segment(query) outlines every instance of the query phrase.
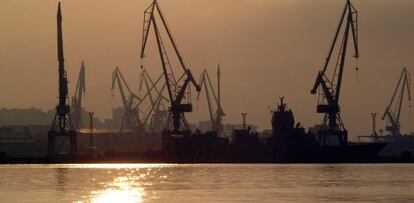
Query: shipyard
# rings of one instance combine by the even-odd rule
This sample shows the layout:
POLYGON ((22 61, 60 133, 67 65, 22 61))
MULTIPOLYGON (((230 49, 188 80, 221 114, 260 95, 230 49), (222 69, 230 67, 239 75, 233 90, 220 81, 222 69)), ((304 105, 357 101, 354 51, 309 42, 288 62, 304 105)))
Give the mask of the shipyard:
MULTIPOLYGON (((265 105, 248 103, 258 109, 265 109, 262 114, 247 112, 243 109, 235 109, 226 99, 234 100, 228 90, 223 93, 228 83, 233 83, 227 65, 215 62, 216 66, 205 68, 196 75, 188 62, 187 51, 179 47, 184 38, 174 38, 185 32, 167 24, 171 20, 168 10, 163 10, 160 2, 155 0, 147 4, 147 8, 135 11, 143 14, 139 27, 140 33, 135 33, 137 42, 135 48, 140 51, 135 56, 135 68, 112 64, 111 74, 89 74, 90 66, 86 57, 69 68, 66 63, 72 56, 63 51, 70 46, 65 40, 67 30, 74 29, 74 25, 67 26, 64 20, 69 14, 65 13, 64 3, 58 2, 56 13, 56 40, 57 60, 57 78, 42 78, 53 82, 58 93, 48 91, 48 95, 55 95, 56 108, 0 108, 0 163, 106 163, 110 162, 155 163, 357 163, 414 162, 414 133, 400 130, 403 125, 412 126, 414 122, 400 122, 401 116, 411 116, 411 68, 400 61, 402 67, 392 67, 393 72, 386 78, 395 84, 393 92, 387 92, 388 97, 382 102, 380 97, 374 100, 388 105, 367 114, 362 125, 369 126, 371 133, 359 134, 347 129, 355 121, 342 118, 342 114, 353 111, 349 105, 343 107, 341 101, 356 90, 342 84, 356 83, 355 88, 365 85, 370 76, 358 63, 365 55, 359 32, 365 24, 359 22, 361 17, 358 8, 349 0, 345 1, 343 9, 332 18, 340 23, 327 34, 323 45, 328 54, 326 58, 314 59, 322 65, 318 68, 308 67, 315 76, 314 83, 302 86, 314 100, 313 110, 305 110, 321 121, 308 126, 303 125, 296 109, 289 105, 304 96, 290 97, 296 90, 289 88, 290 83, 295 83, 294 78, 290 78, 285 86, 268 86, 259 90, 249 86, 250 81, 245 81, 238 91, 254 99, 257 92, 278 93, 265 105), (111 115, 104 120, 94 109, 90 102, 85 108, 84 99, 96 96, 89 86, 97 85, 96 80, 104 81, 106 94, 111 95, 111 102, 119 104, 106 109, 111 115), (259 128, 256 124, 258 117, 266 122, 267 129, 259 128), (193 118, 203 107, 206 120, 193 118), (68 72, 77 78, 69 82, 68 72), (227 116, 232 116, 233 122, 225 122, 227 116)), ((278 66, 272 65, 273 74, 278 75, 278 66)), ((303 77, 314 79, 313 75, 298 73, 303 77)), ((32 90, 32 97, 36 97, 37 90, 32 90)), ((253 73, 249 73, 251 78, 257 77, 253 73)), ((24 83, 25 79, 19 79, 18 83, 24 83)), ((272 60, 279 60, 276 54, 272 60)))
POLYGON ((46 0, 38 1, 0 0, 0 202, 79 202, 110 203, 254 202, 273 203, 414 202, 414 120, 412 74, 414 70, 414 0, 239 0, 235 1, 209 0, 46 0))

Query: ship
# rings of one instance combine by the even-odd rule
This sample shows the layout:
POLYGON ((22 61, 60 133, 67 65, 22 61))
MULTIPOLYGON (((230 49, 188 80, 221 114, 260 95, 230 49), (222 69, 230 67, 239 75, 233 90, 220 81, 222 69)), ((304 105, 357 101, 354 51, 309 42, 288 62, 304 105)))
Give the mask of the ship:
MULTIPOLYGON (((76 157, 67 157, 51 160, 38 157, 34 159, 5 159, 3 155, 3 162, 11 163, 16 162, 65 163, 100 163, 111 162, 186 163, 357 163, 380 162, 385 160, 379 158, 378 153, 386 146, 388 142, 349 142, 345 145, 323 145, 318 142, 318 135, 314 131, 305 129, 300 123, 295 121, 293 112, 281 97, 276 109, 272 112, 272 128, 270 137, 265 139, 257 132, 253 132, 249 126, 233 130, 231 138, 220 136, 214 131, 201 132, 200 130, 190 131, 181 135, 173 135, 167 131, 159 132, 143 132, 125 131, 121 132, 117 130, 83 129, 78 132, 78 152, 76 157), (93 144, 95 156, 90 155, 90 139, 93 135, 93 144)), ((30 128, 26 133, 32 134, 30 128)))
POLYGON ((290 162, 294 163, 303 162, 315 162, 319 163, 328 162, 345 162, 349 163, 370 162, 378 162, 379 160, 378 153, 388 144, 384 142, 349 142, 347 141, 345 145, 325 145, 321 143, 317 132, 305 131, 305 130, 300 123, 295 123, 294 115, 292 110, 288 108, 286 103, 284 103, 284 97, 281 97, 276 110, 272 112, 272 135, 268 142, 272 152, 274 162, 290 162))

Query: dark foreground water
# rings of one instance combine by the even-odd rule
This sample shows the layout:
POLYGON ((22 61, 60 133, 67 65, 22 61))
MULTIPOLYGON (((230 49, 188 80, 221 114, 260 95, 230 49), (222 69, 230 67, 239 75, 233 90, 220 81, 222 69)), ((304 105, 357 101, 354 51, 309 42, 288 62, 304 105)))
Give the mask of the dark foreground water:
POLYGON ((200 165, 172 164, 84 164, 58 165, 0 165, 0 202, 242 202, 387 202, 414 202, 414 164, 365 164, 359 165, 353 164, 317 165, 262 165, 258 164, 246 165, 239 164, 227 165, 204 164, 200 165))

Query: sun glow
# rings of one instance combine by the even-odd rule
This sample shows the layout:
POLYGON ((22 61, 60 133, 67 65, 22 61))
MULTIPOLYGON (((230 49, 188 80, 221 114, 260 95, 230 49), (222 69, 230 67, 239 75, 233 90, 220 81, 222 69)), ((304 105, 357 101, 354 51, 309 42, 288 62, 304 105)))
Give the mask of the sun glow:
MULTIPOLYGON (((112 169, 131 168, 152 168, 171 167, 176 166, 176 164, 126 164, 122 163, 118 164, 116 163, 112 163, 110 164, 55 164, 51 167, 58 168, 93 168, 112 169)), ((46 166, 50 167, 49 165, 46 166)))
POLYGON ((134 182, 135 178, 123 177, 115 178, 113 182, 108 184, 109 188, 102 191, 96 191, 92 192, 94 197, 93 196, 92 202, 100 203, 113 202, 124 202, 128 203, 143 202, 143 198, 145 194, 144 189, 134 182))
POLYGON ((118 202, 133 203, 138 202, 142 202, 143 200, 143 189, 126 189, 120 190, 112 189, 108 189, 104 191, 99 195, 92 200, 92 202, 99 203, 104 203, 108 202, 109 203, 118 202))

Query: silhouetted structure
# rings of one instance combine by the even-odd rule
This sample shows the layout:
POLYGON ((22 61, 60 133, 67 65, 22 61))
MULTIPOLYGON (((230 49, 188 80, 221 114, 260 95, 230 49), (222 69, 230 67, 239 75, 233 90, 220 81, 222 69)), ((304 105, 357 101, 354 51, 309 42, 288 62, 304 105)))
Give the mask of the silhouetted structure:
POLYGON ((189 102, 184 104, 183 100, 186 95, 189 83, 193 83, 197 91, 200 91, 200 87, 196 82, 193 77, 190 70, 186 66, 184 63, 183 58, 178 49, 170 31, 167 25, 164 17, 156 0, 154 0, 144 13, 144 20, 142 44, 141 54, 140 56, 142 60, 145 56, 145 50, 149 32, 152 24, 154 30, 158 48, 168 92, 170 104, 169 111, 170 112, 165 133, 168 138, 171 134, 180 135, 187 135, 191 134, 188 124, 183 114, 187 112, 192 112, 192 104, 189 102), (160 18, 169 40, 173 47, 175 54, 179 61, 181 67, 184 72, 177 80, 173 71, 172 65, 170 61, 155 18, 155 12, 157 12, 160 18))
POLYGON ((272 157, 275 162, 310 162, 318 160, 323 160, 318 156, 321 149, 317 143, 315 137, 306 133, 304 128, 298 122, 295 126, 295 121, 294 116, 292 110, 288 108, 286 103, 284 101, 284 97, 281 97, 279 102, 275 111, 272 111, 272 118, 271 122, 272 126, 272 135, 268 141, 272 153, 272 157))
MULTIPOLYGON (((220 76, 220 65, 218 65, 217 72, 217 95, 214 89, 214 88, 209 75, 206 69, 202 72, 201 76, 200 83, 199 82, 201 88, 204 87, 205 91, 208 108, 209 113, 210 117, 210 126, 211 124, 210 130, 215 131, 216 131, 219 136, 223 136, 223 128, 222 119, 225 114, 222 108, 221 103, 221 97, 220 76), (216 109, 214 112, 213 108, 213 105, 215 105, 216 109), (214 104, 212 102, 213 100, 214 104)), ((199 99, 200 93, 200 91, 197 98, 199 99)))
POLYGON ((124 113, 122 119, 122 121, 120 131, 125 130, 123 129, 136 130, 143 129, 143 125, 140 119, 138 114, 137 103, 142 100, 136 95, 136 94, 132 92, 122 74, 119 68, 120 67, 116 67, 112 74, 112 86, 111 90, 115 90, 115 85, 117 84, 119 89, 123 105, 124 113), (128 95, 129 96, 125 95, 125 92, 124 87, 126 88, 128 95))
POLYGON ((376 128, 376 119, 377 113, 371 113, 372 119, 372 136, 373 136, 375 141, 379 140, 378 139, 378 134, 376 128))
POLYGON ((142 99, 138 104, 139 109, 143 114, 143 124, 145 127, 149 121, 149 126, 148 130, 155 132, 161 132, 165 127, 168 117, 168 113, 167 108, 165 104, 169 100, 163 94, 166 87, 166 83, 165 82, 159 90, 157 86, 163 78, 163 73, 154 82, 146 70, 143 66, 141 66, 140 83, 139 90, 142 91, 144 85, 145 87, 145 93, 143 97, 142 95, 142 99), (143 105, 145 100, 149 100, 149 107, 145 108, 143 105))
POLYGON ((317 112, 324 114, 323 122, 319 131, 319 142, 323 145, 346 145, 348 141, 348 134, 340 115, 340 110, 339 101, 345 63, 346 54, 348 43, 348 39, 350 31, 352 32, 352 38, 354 43, 355 53, 355 58, 359 58, 357 27, 357 11, 351 3, 350 0, 347 0, 343 13, 327 58, 323 70, 318 73, 315 83, 311 91, 312 94, 316 94, 319 87, 322 89, 322 103, 317 104, 317 112), (326 74, 332 54, 337 43, 339 43, 340 48, 332 77, 330 80, 326 74), (343 25, 345 25, 345 27, 342 40, 338 41, 338 37, 343 25))
POLYGON ((382 120, 384 120, 387 118, 388 123, 385 129, 385 130, 389 132, 389 135, 396 136, 397 136, 401 135, 400 130, 400 116, 405 93, 407 90, 408 97, 408 101, 412 100, 411 99, 410 82, 410 75, 407 69, 404 67, 395 89, 389 105, 387 107, 383 115, 382 120))
POLYGON ((58 72, 59 82, 59 102, 56 108, 56 114, 52 123, 50 129, 48 133, 48 153, 49 157, 53 158, 56 154, 55 143, 57 137, 63 137, 69 139, 70 147, 69 155, 74 156, 76 153, 77 139, 77 135, 72 122, 70 115, 70 108, 67 103, 68 95, 68 84, 67 77, 64 65, 63 39, 62 32, 62 18, 61 11, 60 2, 58 3, 57 22, 57 44, 59 68, 58 72))
POLYGON ((85 66, 83 60, 82 62, 76 87, 74 96, 72 99, 72 115, 74 126, 75 129, 78 130, 83 127, 82 118, 82 103, 83 95, 85 94, 86 86, 85 81, 86 83, 85 76, 85 66))

